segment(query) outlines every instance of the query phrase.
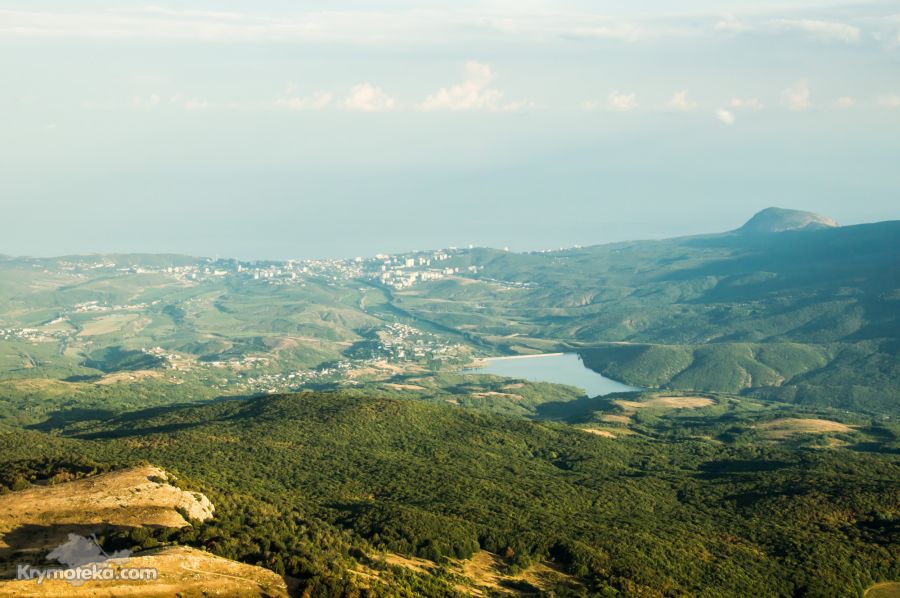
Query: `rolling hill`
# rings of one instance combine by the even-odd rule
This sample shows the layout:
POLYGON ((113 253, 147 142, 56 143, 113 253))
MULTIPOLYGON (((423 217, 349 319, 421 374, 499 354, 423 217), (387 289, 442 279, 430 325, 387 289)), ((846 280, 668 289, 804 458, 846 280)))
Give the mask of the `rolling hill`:
MULTIPOLYGON (((490 250, 473 250, 463 263, 478 266, 477 282, 443 281, 395 295, 395 304, 413 316, 461 331, 504 352, 527 352, 551 347, 590 352, 595 368, 638 385, 749 392, 783 400, 807 401, 900 414, 900 366, 897 359, 900 338, 900 221, 841 227, 810 227, 769 234, 749 234, 743 231, 697 237, 607 245, 545 253, 515 254, 490 250), (648 368, 630 360, 641 353, 621 344, 660 345, 657 355, 682 353, 677 372, 672 364, 648 368), (761 362, 753 352, 764 345, 767 355, 761 362), (691 358, 714 353, 715 367, 710 360, 691 358)), ((813 216, 800 214, 789 222, 818 222, 813 216)))

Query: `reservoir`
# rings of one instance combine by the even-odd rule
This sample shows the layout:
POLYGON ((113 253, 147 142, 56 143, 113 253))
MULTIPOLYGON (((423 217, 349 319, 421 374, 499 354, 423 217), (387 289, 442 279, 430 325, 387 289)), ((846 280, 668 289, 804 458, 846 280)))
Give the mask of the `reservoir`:
POLYGON ((485 374, 522 379, 534 382, 545 382, 568 385, 583 389, 589 397, 598 396, 619 392, 639 391, 640 389, 607 378, 585 366, 577 353, 556 353, 530 356, 517 356, 486 359, 484 366, 464 371, 470 374, 485 374))

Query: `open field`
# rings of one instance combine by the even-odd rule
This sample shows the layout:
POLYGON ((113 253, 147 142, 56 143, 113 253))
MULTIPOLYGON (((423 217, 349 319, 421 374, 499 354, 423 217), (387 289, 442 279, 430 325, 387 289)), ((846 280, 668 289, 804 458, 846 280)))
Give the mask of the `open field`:
POLYGON ((505 594, 522 594, 537 590, 546 590, 548 585, 548 577, 556 581, 575 581, 570 576, 560 573, 543 563, 539 563, 532 565, 522 572, 516 575, 510 575, 503 572, 503 562, 498 556, 487 551, 479 551, 472 558, 459 563, 463 575, 470 580, 470 588, 468 592, 475 596, 487 596, 494 593, 505 594), (530 587, 530 591, 514 590, 523 583, 530 587))
MULTIPOLYGON (((459 580, 454 589, 464 594, 478 597, 498 595, 530 595, 563 585, 572 588, 582 588, 581 583, 573 577, 559 570, 550 563, 544 562, 533 563, 524 570, 516 574, 508 574, 503 560, 497 555, 482 549, 468 559, 452 559, 448 566, 453 575, 459 580)), ((438 569, 437 563, 420 558, 410 557, 388 552, 383 555, 384 562, 390 565, 404 568, 419 573, 428 573, 438 569)), ((377 576, 377 572, 369 570, 368 574, 377 576)))
POLYGON ((838 422, 822 419, 783 418, 760 424, 755 427, 762 431, 768 439, 784 439, 797 434, 824 434, 845 433, 853 431, 852 427, 838 422))
POLYGON ((51 549, 64 542, 69 532, 84 535, 109 527, 182 527, 189 524, 177 510, 182 510, 195 519, 204 520, 212 517, 213 507, 203 495, 186 492, 166 482, 166 473, 159 468, 147 466, 123 470, 51 485, 38 486, 0 496, 0 555, 23 551, 32 552, 51 549))
POLYGON ((403 384, 391 383, 387 383, 383 386, 396 390, 420 391, 425 389, 424 387, 414 384, 403 384))
POLYGON ((195 597, 208 596, 287 598, 288 589, 284 579, 270 570, 225 559, 194 548, 177 546, 161 548, 141 552, 119 563, 107 565, 115 569, 126 568, 152 568, 158 572, 157 580, 135 581, 115 581, 93 580, 76 587, 63 580, 47 580, 39 585, 34 581, 27 580, 13 581, 0 581, 0 597, 30 597, 39 598, 64 596, 102 598, 132 597, 149 598, 169 598, 173 596, 195 597))
POLYGON ((613 423, 626 425, 632 422, 630 417, 622 415, 608 414, 600 416, 602 421, 609 423, 613 423))
POLYGON ((82 326, 81 330, 77 335, 81 337, 97 336, 111 334, 121 331, 127 325, 138 320, 140 315, 134 314, 115 314, 88 321, 82 326))
POLYGON ((137 370, 133 371, 128 371, 118 372, 106 375, 95 383, 99 385, 103 385, 134 382, 148 379, 159 380, 163 379, 164 375, 160 371, 146 370, 137 370))
POLYGON ((582 428, 583 431, 599 436, 612 439, 616 438, 616 435, 610 431, 598 428, 582 428))
POLYGON ((883 582, 875 585, 867 589, 865 593, 865 598, 900 598, 900 582, 883 582))
POLYGON ((508 398, 514 400, 519 400, 523 398, 521 396, 516 394, 492 391, 486 391, 482 392, 475 392, 470 394, 475 397, 483 398, 494 397, 499 397, 508 398))
POLYGON ((613 401, 618 405, 627 410, 650 408, 663 409, 696 409, 716 404, 714 400, 706 397, 682 396, 654 396, 646 400, 636 401, 620 399, 613 401))

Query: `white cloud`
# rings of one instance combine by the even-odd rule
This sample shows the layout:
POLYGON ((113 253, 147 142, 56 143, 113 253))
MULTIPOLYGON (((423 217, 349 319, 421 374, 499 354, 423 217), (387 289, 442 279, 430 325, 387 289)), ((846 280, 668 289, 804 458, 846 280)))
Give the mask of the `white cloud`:
POLYGON ((878 97, 877 102, 879 106, 891 108, 900 108, 900 95, 894 94, 889 94, 887 95, 883 95, 878 97))
POLYGON ((720 18, 713 27, 713 31, 728 33, 742 33, 751 29, 751 26, 740 20, 733 15, 727 14, 720 18))
POLYGON ((587 100, 581 103, 581 109, 589 111, 604 108, 611 111, 624 112, 630 111, 636 109, 638 105, 635 93, 623 93, 617 90, 613 90, 607 97, 606 101, 602 103, 592 100, 587 100))
POLYGON ((761 110, 765 107, 758 98, 732 98, 729 102, 729 106, 734 109, 743 109, 757 111, 761 110))
POLYGON ((608 95, 606 105, 607 109, 621 112, 634 110, 638 106, 635 93, 622 93, 617 90, 614 90, 608 95))
POLYGON ((161 99, 158 94, 152 94, 146 97, 142 96, 136 96, 132 97, 131 104, 133 108, 140 110, 150 110, 154 109, 160 105, 161 99))
POLYGON ((368 83, 362 83, 356 85, 351 89, 348 97, 344 100, 343 104, 346 109, 350 111, 365 112, 384 112, 393 110, 397 104, 396 100, 388 95, 380 88, 368 83))
POLYGON ((725 109, 718 109, 715 114, 718 120, 726 125, 730 126, 735 123, 735 118, 734 114, 730 111, 725 109))
POLYGON ((330 105, 333 99, 333 94, 319 91, 315 93, 310 97, 300 97, 295 95, 296 90, 295 86, 290 86, 286 92, 276 99, 275 104, 278 108, 283 108, 295 111, 320 110, 324 109, 330 105))
POLYGON ((811 106, 811 94, 807 81, 801 80, 783 91, 783 99, 788 108, 793 111, 803 111, 811 106))
MULTIPOLYGON (((251 2, 245 12, 233 12, 155 8, 91 10, 20 10, 0 9, 0 38, 136 40, 226 42, 339 42, 357 45, 406 42, 427 44, 453 42, 457 43, 512 38, 534 42, 564 39, 609 40, 630 43, 669 38, 706 37, 711 31, 731 34, 759 30, 795 31, 823 38, 857 42, 862 36, 860 29, 850 24, 816 19, 816 14, 807 12, 812 18, 767 19, 783 14, 783 7, 770 6, 733 15, 708 11, 704 9, 656 12, 643 9, 636 2, 633 9, 611 10, 613 16, 573 5, 566 7, 539 2, 513 4, 502 2, 484 6, 468 3, 447 8, 403 8, 399 5, 342 10, 329 6, 323 10, 287 10, 251 8, 251 2)), ((856 18, 854 24, 865 23, 864 19, 856 18)), ((889 31, 896 38, 896 26, 889 31)))
POLYGON ((697 102, 688 99, 688 90, 682 90, 673 94, 673 95, 668 103, 668 108, 678 111, 691 111, 697 107, 697 102))
POLYGON ((824 39, 842 41, 848 43, 859 42, 861 30, 857 27, 838 22, 803 19, 779 19, 770 21, 770 25, 776 30, 797 31, 816 37, 824 39))
POLYGON ((284 41, 345 41, 353 43, 375 42, 398 38, 421 38, 419 32, 422 28, 433 29, 441 23, 433 14, 410 12, 397 13, 352 11, 313 11, 291 15, 267 16, 236 13, 149 8, 132 10, 126 9, 86 12, 0 10, 0 37, 52 39, 57 38, 118 40, 125 41, 138 39, 161 40, 183 40, 213 42, 284 41))
POLYGON ((834 100, 833 105, 835 108, 842 109, 846 109, 854 107, 856 102, 852 97, 847 96, 843 96, 834 100))
POLYGON ((427 42, 450 39, 493 39, 499 34, 530 39, 577 38, 598 38, 630 42, 671 33, 673 23, 643 17, 615 19, 582 11, 552 11, 530 8, 492 10, 483 8, 474 9, 344 10, 332 9, 268 14, 149 8, 74 12, 0 9, 0 37, 55 38, 125 40, 143 39, 209 41, 341 41, 356 44, 403 40, 427 42))
POLYGON ((207 101, 203 100, 199 98, 188 98, 183 103, 183 109, 190 111, 198 111, 207 109, 211 107, 211 104, 207 101))
POLYGON ((571 29, 565 36, 579 38, 589 38, 610 39, 629 42, 636 42, 641 38, 642 30, 634 24, 623 22, 624 23, 600 24, 592 26, 578 26, 571 29))
POLYGON ((177 17, 209 19, 237 21, 242 19, 243 15, 235 12, 210 11, 188 10, 175 10, 152 6, 141 8, 137 8, 125 11, 129 13, 165 16, 170 17, 177 17))
POLYGON ((503 93, 490 86, 496 76, 490 65, 472 61, 465 63, 465 81, 449 87, 442 88, 428 97, 416 107, 421 111, 455 111, 476 110, 499 111, 512 111, 524 109, 533 106, 532 102, 522 101, 507 103, 503 101, 503 93))

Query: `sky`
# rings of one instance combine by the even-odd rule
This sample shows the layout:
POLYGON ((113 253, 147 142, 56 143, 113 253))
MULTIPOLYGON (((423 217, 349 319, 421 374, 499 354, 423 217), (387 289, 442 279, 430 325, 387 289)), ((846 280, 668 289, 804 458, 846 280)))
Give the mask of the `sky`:
POLYGON ((849 224, 900 218, 900 0, 836 3, 783 0, 643 0, 320 1, 0 0, 0 254, 41 256, 101 252, 168 252, 249 259, 344 257, 473 244, 527 251, 735 229, 762 207, 777 206, 815 211, 849 224))

